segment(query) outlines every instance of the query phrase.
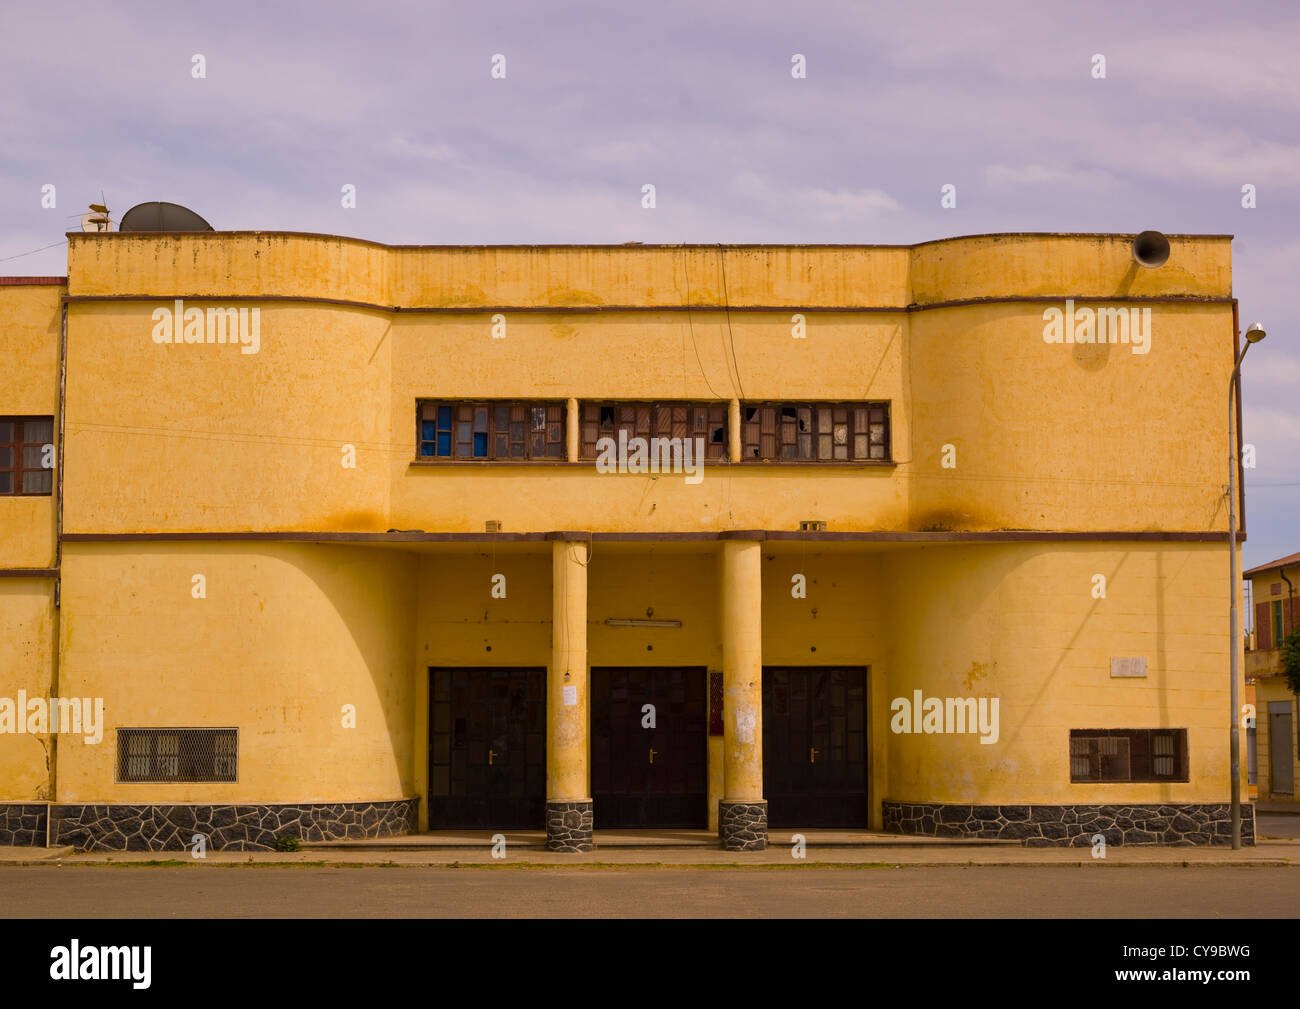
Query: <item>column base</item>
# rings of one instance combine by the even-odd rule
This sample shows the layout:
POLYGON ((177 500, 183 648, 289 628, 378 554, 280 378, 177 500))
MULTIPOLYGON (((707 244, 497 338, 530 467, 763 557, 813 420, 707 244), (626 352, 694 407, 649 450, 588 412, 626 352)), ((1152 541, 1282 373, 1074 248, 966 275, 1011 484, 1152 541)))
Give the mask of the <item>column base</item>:
POLYGON ((593 835, 594 805, 592 800, 577 801, 547 801, 545 807, 546 837, 547 851, 571 853, 589 852, 594 850, 593 835))
POLYGON ((767 800, 739 801, 719 800, 719 831, 724 849, 731 851, 759 851, 767 848, 767 800))

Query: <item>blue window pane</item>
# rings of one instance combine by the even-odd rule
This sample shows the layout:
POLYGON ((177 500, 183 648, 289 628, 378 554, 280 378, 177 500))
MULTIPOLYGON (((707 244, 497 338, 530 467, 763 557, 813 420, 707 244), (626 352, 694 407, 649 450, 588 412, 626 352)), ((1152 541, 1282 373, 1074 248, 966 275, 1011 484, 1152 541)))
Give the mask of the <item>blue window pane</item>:
POLYGON ((421 442, 421 447, 420 452, 421 456, 432 456, 435 454, 434 447, 434 443, 430 441, 421 442))
POLYGON ((445 431, 438 434, 437 441, 437 455, 442 456, 451 456, 451 436, 449 431, 445 431))
POLYGON ((452 412, 450 406, 440 406, 438 409, 438 424, 440 428, 446 429, 450 430, 452 412))
POLYGON ((421 428, 421 438, 431 440, 436 437, 436 425, 434 421, 422 421, 421 428))
POLYGON ((488 448, 488 437, 485 431, 481 433, 475 433, 473 437, 473 453, 475 457, 486 457, 488 448))

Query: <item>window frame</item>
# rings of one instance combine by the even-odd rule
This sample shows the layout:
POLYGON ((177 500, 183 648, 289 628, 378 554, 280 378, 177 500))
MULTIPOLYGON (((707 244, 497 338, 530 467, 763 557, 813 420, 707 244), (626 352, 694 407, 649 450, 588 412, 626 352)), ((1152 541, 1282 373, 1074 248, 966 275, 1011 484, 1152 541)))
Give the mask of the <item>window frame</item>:
POLYGON ((599 451, 596 447, 601 438, 612 437, 617 442, 619 430, 628 429, 629 437, 658 438, 691 438, 703 436, 705 440, 705 462, 714 464, 730 462, 729 402, 713 400, 644 399, 584 399, 579 402, 578 418, 579 430, 578 461, 591 462, 598 459, 599 451), (634 411, 630 429, 625 427, 629 422, 616 415, 611 429, 605 430, 602 412, 606 409, 634 411), (686 412, 684 433, 673 435, 677 422, 673 413, 680 409, 686 412), (711 440, 715 419, 721 425, 722 439, 719 443, 711 440), (692 429, 693 423, 703 413, 705 432, 692 429), (589 425, 594 425, 594 439, 587 439, 589 425), (646 424, 642 425, 642 410, 646 424), (662 430, 666 422, 668 431, 662 430), (594 420, 588 415, 594 412, 594 420))
POLYGON ((1188 734, 1187 728, 1101 729, 1069 729, 1067 755, 1071 784, 1186 783, 1190 781, 1188 734), (1075 742, 1102 739, 1124 740, 1127 746, 1128 772, 1127 777, 1103 776, 1100 758, 1096 762, 1096 775, 1085 777, 1076 776, 1075 760, 1086 757, 1091 761, 1106 755, 1099 752, 1080 754, 1075 753, 1075 742), (1156 740, 1157 736, 1173 736, 1172 752, 1168 754, 1156 752, 1156 740), (1165 757, 1173 759, 1173 770, 1168 774, 1157 774, 1154 769, 1156 760, 1165 757), (1145 775, 1135 775, 1135 763, 1139 772, 1145 767, 1145 775))
POLYGON ((1281 648, 1286 636, 1285 632, 1284 611, 1282 600, 1273 600, 1270 609, 1270 619, 1274 648, 1281 648))
POLYGON ((0 440, 0 448, 9 448, 11 452, 10 466, 0 468, 0 473, 10 473, 10 490, 0 490, 0 497, 31 497, 52 496, 55 488, 55 467, 32 467, 24 464, 25 449, 38 448, 43 451, 46 445, 56 445, 57 432, 54 415, 0 415, 0 424, 14 424, 13 437, 7 441, 0 440), (48 440, 26 441, 28 423, 49 423, 51 432, 48 440), (25 490, 24 475, 30 473, 49 474, 49 489, 35 490, 25 490))
POLYGON ((424 464, 559 463, 567 462, 568 416, 566 401, 553 399, 480 398, 476 399, 444 399, 424 397, 417 399, 415 414, 415 462, 424 464), (484 438, 485 455, 462 455, 457 452, 462 445, 468 445, 473 453, 480 435, 484 438), (539 409, 546 411, 540 432, 530 412, 539 409), (513 438, 512 424, 523 423, 522 439, 513 438), (535 435, 542 435, 542 455, 534 454, 535 435), (485 411, 485 430, 479 431, 478 410, 485 411), (470 424, 468 441, 460 437, 462 424, 470 424), (437 454, 445 435, 450 454, 437 454), (499 430, 501 409, 507 411, 504 430, 499 430), (517 409, 523 411, 523 420, 515 420, 512 413, 517 409), (433 424, 433 438, 426 437, 426 424, 433 424), (449 418, 445 427, 440 410, 449 410, 449 418), (519 455, 510 454, 514 445, 521 445, 523 450, 519 455), (504 437, 505 455, 496 454, 504 437), (553 424, 558 426, 558 438, 551 438, 553 424), (425 454, 426 445, 433 445, 435 454, 425 454), (469 411, 470 420, 462 420, 462 411, 469 411))
POLYGON ((897 465, 892 457, 892 429, 891 400, 753 400, 740 402, 741 463, 751 465, 848 466, 897 465), (820 458, 816 455, 821 437, 829 438, 833 457, 835 447, 836 410, 846 412, 845 458, 820 458), (809 437, 813 456, 781 455, 787 443, 798 449, 800 437, 809 437), (880 426, 882 454, 876 458, 871 457, 873 426, 880 426), (829 432, 818 429, 818 409, 831 410, 829 432), (775 439, 776 455, 765 457, 761 454, 765 436, 775 439), (775 409, 771 433, 764 432, 763 409, 775 409), (808 410, 810 427, 807 432, 798 430, 800 410, 808 410), (865 438, 867 456, 859 457, 856 453, 856 440, 859 436, 865 438), (786 419, 793 420, 793 442, 786 443, 786 419), (859 410, 866 411, 865 427, 858 431, 857 414, 859 410), (794 418, 783 417, 785 410, 794 410, 794 418), (873 420, 872 413, 880 411, 881 419, 873 420), (750 411, 758 411, 754 419, 750 419, 750 411))

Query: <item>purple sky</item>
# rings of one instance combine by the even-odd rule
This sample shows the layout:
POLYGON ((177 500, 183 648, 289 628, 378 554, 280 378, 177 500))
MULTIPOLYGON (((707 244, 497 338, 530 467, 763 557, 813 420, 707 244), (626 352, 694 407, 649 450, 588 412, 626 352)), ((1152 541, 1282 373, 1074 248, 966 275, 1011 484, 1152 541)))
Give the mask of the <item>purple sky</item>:
MULTIPOLYGON (((1259 318, 1272 334, 1246 360, 1246 440, 1257 447, 1258 467, 1248 473, 1248 567, 1300 549, 1300 528, 1290 519, 1300 501, 1300 365, 1290 296, 1300 268, 1300 89, 1291 75, 1300 34, 1300 9, 1289 3, 935 3, 795 2, 379 3, 96 3, 44 0, 6 10, 0 63, 0 274, 63 274, 66 248, 20 255, 59 241, 101 189, 115 216, 143 200, 170 200, 192 207, 219 229, 297 230, 352 235, 390 243, 593 242, 909 242, 995 230, 1234 233, 1234 280, 1244 325, 1259 318), (657 186, 657 210, 640 209, 640 186, 657 186), (958 208, 940 209, 939 188, 957 186, 958 208), (357 209, 340 208, 340 187, 357 186, 357 209), (1256 185, 1258 209, 1241 208, 1241 186, 1256 185), (57 185, 57 209, 39 206, 45 183, 57 185), (790 76, 795 52, 807 58, 807 79, 790 76), (1106 80, 1090 75, 1094 53, 1106 55, 1106 80), (506 80, 489 76, 496 53, 506 55, 506 80), (206 80, 190 76, 195 53, 206 56, 206 80)), ((1142 452, 1141 432, 1113 432, 1118 451, 1142 452)))

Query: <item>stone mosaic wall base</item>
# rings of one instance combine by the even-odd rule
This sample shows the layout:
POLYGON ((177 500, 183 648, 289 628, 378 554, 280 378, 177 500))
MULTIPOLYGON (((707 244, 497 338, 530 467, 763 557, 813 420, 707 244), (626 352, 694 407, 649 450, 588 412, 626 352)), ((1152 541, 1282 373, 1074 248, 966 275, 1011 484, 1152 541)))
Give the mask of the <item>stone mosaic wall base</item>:
POLYGON ((0 846, 44 846, 46 841, 47 803, 0 803, 0 846))
POLYGON ((52 825, 50 841, 54 845, 72 845, 81 850, 183 850, 191 847, 194 834, 205 835, 208 850, 275 851, 277 839, 288 835, 307 841, 377 838, 414 832, 417 828, 418 798, 391 801, 320 804, 226 804, 55 805, 51 807, 52 825))
POLYGON ((594 801, 579 801, 547 802, 545 806, 546 839, 547 850, 554 852, 576 853, 593 851, 594 801))
MULTIPOLYGON (((1107 845, 1226 845, 1231 843, 1230 805, 1222 804, 992 805, 887 802, 883 803, 885 832, 945 837, 1017 839, 1032 847, 1061 846, 1091 847, 1096 834, 1104 835, 1107 845)), ((1242 802, 1241 836, 1243 845, 1255 845, 1254 805, 1242 802)))
POLYGON ((719 828, 723 849, 731 851, 759 851, 767 848, 767 800, 750 802, 719 802, 719 828))

